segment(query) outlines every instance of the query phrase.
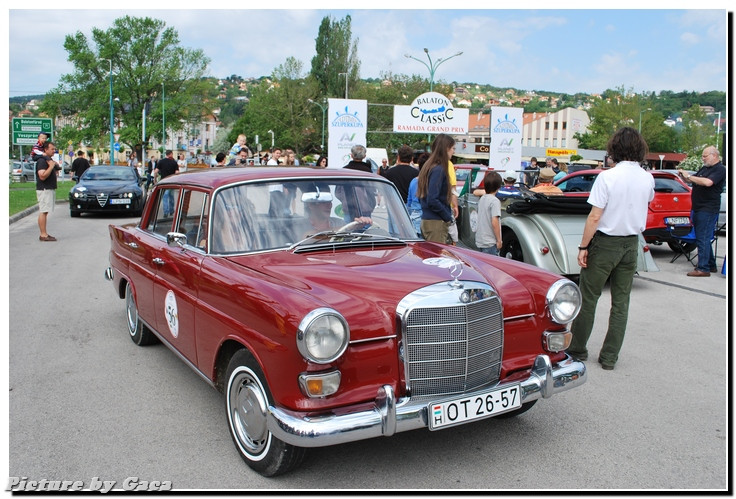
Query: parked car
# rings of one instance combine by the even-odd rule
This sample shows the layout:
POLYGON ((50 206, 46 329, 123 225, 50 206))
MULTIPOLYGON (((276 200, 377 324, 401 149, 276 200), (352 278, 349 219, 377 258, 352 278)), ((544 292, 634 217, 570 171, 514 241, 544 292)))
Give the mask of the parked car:
MULTIPOLYGON (((646 228, 643 235, 647 243, 654 244, 667 243, 674 250, 672 235, 683 236, 689 233, 692 225, 690 220, 691 204, 690 187, 675 173, 668 171, 655 170, 651 171, 655 181, 655 195, 653 200, 649 203, 646 228), (668 226, 674 226, 673 232, 668 230, 668 226)), ((604 170, 596 169, 594 170, 584 170, 569 174, 555 183, 563 192, 566 196, 587 198, 597 175, 604 170)))
POLYGON ((216 169, 165 178, 151 192, 139 224, 110 225, 110 265, 105 274, 125 303, 128 333, 135 344, 144 345, 161 340, 208 383, 224 393, 226 418, 236 449, 251 468, 268 477, 283 473, 301 463, 306 448, 332 445, 423 428, 437 430, 490 417, 511 417, 530 409, 536 401, 584 383, 586 366, 564 353, 570 338, 568 326, 578 313, 581 298, 575 283, 538 268, 461 248, 419 240, 397 189, 385 178, 348 169, 262 168, 216 169), (166 200, 173 199, 174 213, 167 213, 166 200), (386 207, 375 204, 379 195, 386 207))
POLYGON ((23 161, 13 161, 11 167, 12 171, 13 181, 24 182, 35 181, 35 164, 31 162, 23 161))
MULTIPOLYGON (((522 183, 517 183, 520 192, 505 196, 500 193, 496 196, 502 201, 501 224, 503 245, 498 255, 508 259, 525 262, 562 275, 574 280, 579 277, 580 267, 577 261, 578 247, 581 241, 585 222, 591 208, 586 197, 549 196, 531 191, 522 183)), ((479 198, 469 190, 458 197, 460 215, 457 222, 460 242, 472 249, 477 249, 475 242, 475 233, 477 225, 477 207, 479 198)), ((659 271, 642 236, 640 237, 637 271, 659 271)), ((472 172, 473 184, 477 184, 477 176, 482 176, 484 172, 480 170, 472 172)))
POLYGON ((136 216, 140 215, 143 209, 145 201, 145 191, 143 187, 145 179, 140 177, 135 169, 127 166, 92 166, 83 173, 78 182, 69 192, 70 217, 77 217, 86 212, 108 213, 123 212, 136 216))

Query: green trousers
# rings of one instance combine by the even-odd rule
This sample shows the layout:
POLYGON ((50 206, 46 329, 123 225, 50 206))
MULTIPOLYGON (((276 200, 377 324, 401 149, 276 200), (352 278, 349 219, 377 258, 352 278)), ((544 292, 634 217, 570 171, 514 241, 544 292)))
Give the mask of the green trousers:
POLYGON ((581 269, 580 280, 580 287, 582 298, 582 306, 579 314, 573 323, 571 330, 573 337, 568 352, 587 355, 587 343, 593 328, 597 303, 606 281, 610 279, 611 306, 607 333, 599 357, 600 363, 613 366, 617 362, 619 352, 623 343, 628 317, 629 301, 633 278, 637 268, 638 250, 638 236, 613 237, 597 232, 589 246, 587 262, 587 267, 581 269))

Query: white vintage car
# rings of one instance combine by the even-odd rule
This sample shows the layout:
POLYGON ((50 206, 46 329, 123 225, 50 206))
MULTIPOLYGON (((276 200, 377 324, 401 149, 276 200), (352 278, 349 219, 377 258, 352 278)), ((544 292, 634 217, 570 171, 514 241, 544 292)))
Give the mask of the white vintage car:
MULTIPOLYGON (((580 268, 577 262, 578 250, 586 219, 591 207, 587 202, 587 198, 578 198, 562 196, 548 196, 530 191, 524 184, 517 184, 519 191, 518 196, 506 197, 499 195, 502 205, 501 221, 503 246, 498 255, 511 259, 528 263, 552 272, 575 279, 579 276, 580 268)), ((475 233, 477 225, 477 205, 480 198, 472 194, 472 189, 464 189, 459 198, 460 215, 458 221, 459 240, 466 246, 476 250, 475 233)), ((644 238, 640 235, 638 270, 650 272, 659 270, 652 257, 644 238)), ((476 176, 486 174, 481 168, 470 173, 473 180, 472 185, 478 185, 476 176)))

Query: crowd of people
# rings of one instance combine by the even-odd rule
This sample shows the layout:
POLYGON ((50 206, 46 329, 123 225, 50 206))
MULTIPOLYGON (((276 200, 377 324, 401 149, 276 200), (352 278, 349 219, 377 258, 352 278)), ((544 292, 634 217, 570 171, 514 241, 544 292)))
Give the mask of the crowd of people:
MULTIPOLYGON (((622 127, 608 142, 606 164, 594 182, 588 200, 591 210, 586 220, 579 248, 581 311, 571 327, 572 341, 566 352, 577 360, 588 360, 587 343, 592 331, 597 303, 606 282, 610 283, 611 306, 607 332, 597 359, 603 369, 612 370, 616 365, 625 334, 632 283, 637 266, 639 234, 645 230, 648 206, 654 195, 654 180, 643 164, 649 148, 640 133, 631 127, 622 127)), ((453 244, 457 242, 456 220, 458 211, 455 169, 451 161, 455 151, 455 141, 450 135, 438 134, 432 143, 430 153, 417 154, 409 145, 399 146, 394 166, 385 159, 377 172, 395 185, 406 207, 417 236, 431 242, 453 244)), ((692 220, 698 249, 697 266, 687 276, 706 277, 717 270, 711 242, 719 210, 720 198, 726 179, 726 171, 716 147, 707 145, 702 154, 703 166, 695 173, 679 169, 682 179, 692 185, 692 220)), ((503 245, 501 225, 501 205, 497 196, 508 196, 517 194, 516 178, 508 175, 504 178, 492 169, 484 177, 482 187, 473 192, 479 196, 476 243, 481 252, 498 255, 503 245)), ((39 207, 39 241, 57 241, 47 231, 47 217, 54 207, 58 173, 62 168, 53 158, 57 148, 42 132, 31 152, 36 165, 36 188, 39 207)), ((277 165, 298 165, 294 150, 275 147, 260 156, 254 155, 246 143, 246 136, 241 134, 228 153, 218 152, 212 167, 243 166, 254 164, 277 165)), ((519 180, 536 192, 554 195, 563 193, 553 183, 567 172, 566 165, 550 157, 541 168, 532 157, 530 164, 522 173, 519 180)), ((153 153, 145 167, 148 188, 157 181, 185 170, 187 166, 183 154, 175 161, 173 151, 168 150, 160 161, 153 153)), ((371 173, 372 169, 366 161, 366 148, 360 144, 351 148, 350 160, 343 168, 371 173)), ((330 205, 317 196, 309 210, 310 216, 327 227, 343 221, 329 221, 330 205)), ((90 165, 81 149, 71 167, 73 175, 80 176, 90 165)), ((173 213, 173 199, 164 199, 165 212, 173 213)), ((314 166, 327 168, 327 157, 321 155, 314 166)), ((142 169, 133 155, 130 166, 142 169)))

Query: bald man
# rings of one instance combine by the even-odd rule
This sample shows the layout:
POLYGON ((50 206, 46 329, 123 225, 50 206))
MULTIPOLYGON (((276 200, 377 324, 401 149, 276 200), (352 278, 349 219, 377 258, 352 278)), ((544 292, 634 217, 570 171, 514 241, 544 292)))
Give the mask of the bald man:
POLYGON ((717 272, 715 257, 712 250, 711 241, 720 208, 720 196, 726 182, 726 170, 720 159, 719 152, 715 146, 707 146, 702 153, 703 166, 694 174, 680 168, 678 171, 685 181, 692 183, 692 222, 694 227, 698 252, 697 256, 698 262, 696 268, 686 274, 692 277, 707 277, 712 272, 717 272))

